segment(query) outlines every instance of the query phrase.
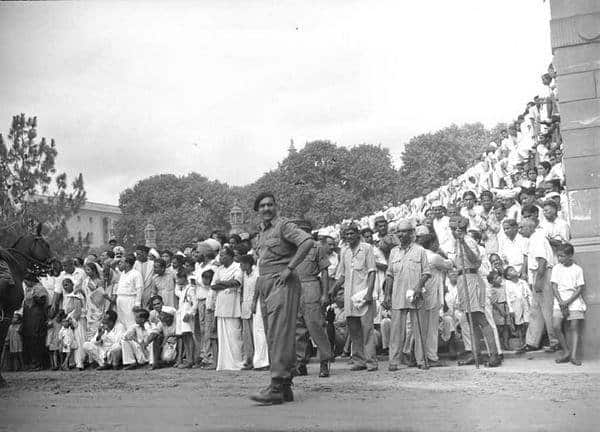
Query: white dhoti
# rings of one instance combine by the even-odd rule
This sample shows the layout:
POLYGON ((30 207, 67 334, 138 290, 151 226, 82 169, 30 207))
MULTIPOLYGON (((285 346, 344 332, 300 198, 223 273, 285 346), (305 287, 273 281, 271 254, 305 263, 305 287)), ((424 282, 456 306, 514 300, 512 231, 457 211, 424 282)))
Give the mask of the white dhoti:
POLYGON ((106 347, 102 345, 98 345, 89 341, 84 343, 83 347, 86 354, 91 360, 96 362, 99 366, 103 366, 107 362, 112 363, 119 362, 121 357, 121 348, 120 344, 113 345, 112 347, 106 347))
POLYGON ((124 365, 128 365, 137 363, 141 365, 148 363, 149 359, 149 354, 147 350, 142 348, 140 344, 136 341, 128 340, 122 340, 121 343, 123 362, 124 365))
POLYGON ((117 321, 121 323, 126 330, 132 326, 135 325, 135 316, 133 310, 135 304, 136 296, 121 295, 117 295, 116 303, 117 321))
POLYGON ((86 355, 84 349, 85 338, 86 332, 86 319, 83 317, 77 320, 77 324, 74 330, 74 338, 78 347, 74 351, 74 357, 75 363, 77 368, 83 368, 86 355))
POLYGON ((264 323, 259 302, 257 302, 256 308, 256 312, 253 317, 253 335, 254 349, 253 364, 254 368, 261 368, 269 365, 268 349, 264 327, 264 323))
POLYGON ((218 347, 218 357, 216 370, 241 370, 243 366, 242 351, 242 322, 240 318, 217 317, 218 347))

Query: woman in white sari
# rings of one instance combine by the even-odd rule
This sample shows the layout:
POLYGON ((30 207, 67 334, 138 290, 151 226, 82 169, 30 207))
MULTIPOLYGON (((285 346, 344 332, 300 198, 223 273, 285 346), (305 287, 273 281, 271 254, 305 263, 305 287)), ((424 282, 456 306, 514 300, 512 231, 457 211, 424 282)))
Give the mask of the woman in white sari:
POLYGON ((241 293, 243 275, 239 264, 234 261, 234 253, 232 247, 224 246, 220 253, 220 260, 221 266, 216 269, 210 289, 217 291, 215 314, 217 318, 218 350, 217 370, 241 370, 243 366, 242 349, 241 293))
POLYGON ((87 321, 87 327, 85 341, 90 340, 95 336, 100 325, 106 308, 105 304, 106 300, 104 293, 103 284, 98 265, 92 262, 83 265, 86 276, 82 285, 82 290, 85 297, 85 314, 87 321))

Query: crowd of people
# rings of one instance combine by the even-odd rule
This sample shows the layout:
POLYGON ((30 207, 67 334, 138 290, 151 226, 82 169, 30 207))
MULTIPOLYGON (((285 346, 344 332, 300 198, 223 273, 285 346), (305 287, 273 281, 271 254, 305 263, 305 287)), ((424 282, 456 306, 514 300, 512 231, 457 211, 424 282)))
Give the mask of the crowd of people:
MULTIPOLYGON (((583 270, 574 262, 574 249, 571 244, 556 89, 552 64, 542 78, 544 89, 502 133, 500 144, 491 143, 477 163, 462 175, 428 194, 362 219, 315 230, 307 220, 292 221, 315 242, 300 264, 289 269, 297 274, 302 288, 294 333, 289 335, 296 351, 295 376, 307 375, 309 358, 318 351, 319 377, 329 377, 331 361, 340 356, 348 358, 352 371, 378 369, 378 355, 388 355, 390 372, 405 366, 426 369, 444 364, 439 355, 442 351, 462 365, 484 362, 491 367, 501 366, 504 350, 531 351, 546 345, 546 351, 561 351, 555 362, 579 365, 580 326, 585 314, 583 270)), ((66 257, 44 278, 29 274, 24 283, 25 298, 22 309, 14 315, 4 350, 3 366, 8 369, 84 369, 93 365, 97 370, 174 367, 225 370, 266 370, 271 361, 257 281, 264 253, 259 248, 272 248, 267 238, 259 242, 260 232, 226 235, 216 230, 211 237, 181 251, 159 250, 142 245, 129 252, 115 242, 99 256, 66 257)), ((277 252, 272 252, 268 260, 277 261, 277 252)), ((295 233, 298 245, 306 238, 295 233)))

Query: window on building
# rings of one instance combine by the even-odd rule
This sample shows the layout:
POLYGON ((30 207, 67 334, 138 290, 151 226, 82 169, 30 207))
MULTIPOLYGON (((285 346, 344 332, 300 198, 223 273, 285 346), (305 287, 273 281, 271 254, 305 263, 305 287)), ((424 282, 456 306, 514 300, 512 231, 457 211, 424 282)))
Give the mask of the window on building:
POLYGON ((92 224, 93 224, 93 217, 89 217, 89 223, 92 224))

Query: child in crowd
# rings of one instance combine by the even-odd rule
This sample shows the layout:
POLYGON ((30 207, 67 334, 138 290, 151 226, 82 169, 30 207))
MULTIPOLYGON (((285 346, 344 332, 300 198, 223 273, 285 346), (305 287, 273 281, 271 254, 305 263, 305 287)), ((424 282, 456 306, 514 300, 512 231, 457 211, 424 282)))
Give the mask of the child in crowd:
MULTIPOLYGON (((204 369, 216 369, 217 358, 218 354, 218 344, 216 320, 215 314, 216 296, 216 291, 210 289, 206 299, 205 331, 204 332, 205 346, 204 350, 206 357, 201 365, 204 369)), ((201 274, 203 286, 207 287, 211 286, 214 274, 214 270, 208 269, 201 274)))
POLYGON ((574 249, 571 244, 565 243, 558 250, 558 259, 559 263, 552 268, 551 281, 554 297, 553 325, 563 351, 562 355, 555 362, 560 363, 565 363, 569 361, 575 365, 581 365, 581 361, 577 359, 577 351, 581 333, 581 323, 584 319, 586 308, 582 295, 585 285, 582 268, 573 262, 574 249), (569 324, 571 346, 569 347, 566 336, 562 329, 565 319, 569 324))
POLYGON ((153 359, 152 369, 158 369, 166 365, 170 365, 174 363, 177 357, 177 341, 175 319, 176 311, 173 307, 163 306, 159 314, 159 322, 151 330, 148 339, 148 343, 152 343, 153 359))
POLYGON ((48 349, 51 368, 53 371, 60 369, 60 360, 61 344, 59 335, 62 327, 62 322, 66 315, 64 310, 59 310, 55 315, 50 314, 49 317, 50 318, 47 324, 48 329, 46 339, 46 346, 48 349))
POLYGON ((493 271, 489 273, 487 278, 490 285, 489 289, 493 318, 501 338, 502 349, 509 350, 509 341, 511 333, 514 329, 507 302, 506 289, 505 291, 504 281, 500 273, 493 271))
POLYGON ((456 308, 457 302, 457 290, 458 274, 457 269, 453 268, 449 270, 445 279, 444 296, 444 305, 440 312, 440 333, 439 338, 441 343, 439 345, 446 345, 451 358, 456 358, 458 351, 457 345, 459 336, 458 332, 463 316, 462 312, 456 308))
POLYGON ((18 371, 24 369, 23 352, 22 325, 22 315, 16 311, 9 326, 6 338, 5 350, 7 354, 8 365, 7 370, 18 371))
POLYGON ((65 371, 69 370, 70 366, 73 362, 75 350, 78 348, 73 328, 73 324, 70 318, 69 319, 66 315, 61 322, 61 328, 59 332, 59 338, 61 349, 62 356, 61 365, 61 369, 65 371))
POLYGON ((64 310, 73 330, 73 334, 74 340, 73 344, 74 348, 73 359, 78 370, 83 370, 85 354, 83 347, 85 341, 86 325, 86 320, 84 312, 84 307, 85 301, 83 295, 80 290, 74 293, 74 284, 72 278, 65 278, 63 281, 63 291, 65 295, 64 302, 64 310))
POLYGON ((531 293, 527 282, 520 278, 519 274, 514 267, 508 266, 504 272, 506 295, 509 310, 511 314, 512 322, 515 327, 517 335, 520 341, 520 346, 525 345, 525 336, 529 320, 529 316, 531 293))
POLYGON ((182 369, 193 367, 195 355, 195 345, 193 335, 193 328, 195 315, 197 308, 197 300, 195 292, 196 280, 194 276, 187 277, 186 274, 178 273, 176 280, 175 295, 178 299, 178 309, 175 317, 176 333, 180 340, 178 351, 177 367, 182 369))
POLYGON ((334 354, 337 356, 343 353, 348 336, 346 324, 346 315, 344 309, 344 288, 339 288, 335 294, 335 302, 328 307, 326 317, 328 334, 330 343, 334 350, 334 354))
POLYGON ((135 310, 135 324, 128 329, 122 339, 121 344, 124 370, 131 370, 148 363, 149 359, 148 344, 149 346, 149 313, 146 309, 140 308, 135 310))

